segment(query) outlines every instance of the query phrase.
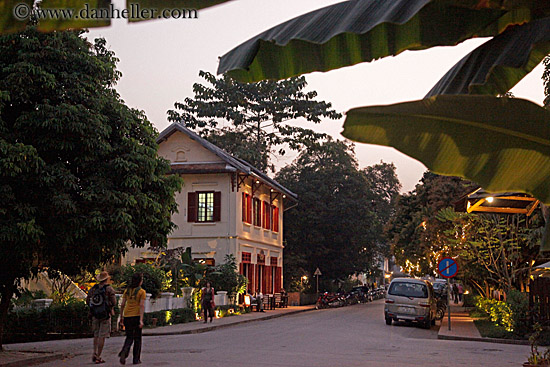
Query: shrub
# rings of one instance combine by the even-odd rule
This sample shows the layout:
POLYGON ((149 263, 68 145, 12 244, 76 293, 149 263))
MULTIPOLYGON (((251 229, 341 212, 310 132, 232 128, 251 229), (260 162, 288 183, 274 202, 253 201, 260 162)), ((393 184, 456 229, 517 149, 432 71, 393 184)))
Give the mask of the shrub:
POLYGON ((115 281, 122 285, 126 286, 130 281, 134 273, 143 273, 143 283, 142 287, 146 292, 151 294, 153 298, 157 298, 163 290, 167 289, 169 279, 164 271, 149 264, 138 264, 134 265, 126 265, 122 267, 118 273, 117 272, 115 281))
POLYGON ((65 304, 59 304, 53 305, 46 309, 40 310, 30 308, 17 310, 8 314, 5 327, 6 332, 5 339, 8 342, 15 342, 30 341, 47 340, 72 336, 82 337, 91 334, 91 328, 90 321, 88 317, 88 307, 83 300, 75 300, 65 304))
POLYGON ((224 263, 213 268, 211 273, 208 275, 208 279, 216 290, 223 290, 228 292, 228 296, 230 297, 234 295, 243 293, 246 289, 248 281, 246 277, 238 273, 236 260, 233 254, 225 255, 225 261, 224 263))
POLYGON ((144 314, 144 326, 153 326, 153 319, 157 319, 156 326, 163 326, 175 324, 184 323, 195 321, 195 312, 190 308, 179 308, 181 309, 166 310, 147 313, 144 314))
POLYGON ((530 330, 530 326, 528 318, 529 308, 529 302, 527 294, 516 290, 513 290, 508 293, 507 298, 507 302, 510 309, 512 313, 512 327, 514 332, 518 335, 523 335, 527 334, 530 330))
POLYGON ((482 312, 488 316, 489 318, 495 325, 504 327, 508 331, 513 331, 512 313, 511 309, 506 302, 496 300, 483 297, 479 296, 476 300, 476 307, 482 312))
POLYGON ((463 306, 466 307, 475 307, 476 297, 472 294, 463 294, 463 298, 464 302, 463 306))

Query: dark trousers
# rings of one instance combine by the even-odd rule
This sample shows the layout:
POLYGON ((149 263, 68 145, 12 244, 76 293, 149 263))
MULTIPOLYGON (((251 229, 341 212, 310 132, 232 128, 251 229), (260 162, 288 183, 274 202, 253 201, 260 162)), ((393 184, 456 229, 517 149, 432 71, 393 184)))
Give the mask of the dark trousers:
POLYGON ((208 302, 202 302, 202 304, 201 304, 204 314, 204 321, 208 321, 207 320, 208 317, 213 318, 214 316, 214 310, 212 306, 210 301, 206 301, 208 302))
POLYGON ((142 328, 139 327, 140 317, 136 316, 137 317, 124 317, 124 324, 126 332, 126 338, 122 349, 119 355, 124 357, 124 358, 128 357, 132 343, 134 344, 133 349, 133 363, 136 363, 140 361, 141 348, 142 342, 142 328))

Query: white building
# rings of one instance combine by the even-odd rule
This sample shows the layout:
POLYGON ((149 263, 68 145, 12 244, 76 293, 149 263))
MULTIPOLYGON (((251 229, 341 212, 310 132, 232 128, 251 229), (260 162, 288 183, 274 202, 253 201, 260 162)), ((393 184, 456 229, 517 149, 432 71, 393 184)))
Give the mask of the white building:
MULTIPOLYGON (((282 284, 283 250, 283 218, 284 204, 297 199, 296 195, 243 160, 237 159, 180 124, 174 123, 161 132, 157 140, 159 144, 159 155, 170 160, 173 174, 179 174, 184 180, 182 191, 176 194, 178 212, 173 215, 172 220, 178 227, 168 236, 168 248, 191 247, 193 259, 203 259, 206 263, 211 265, 223 263, 226 254, 233 254, 239 265, 239 271, 249 279, 249 291, 254 291, 259 287, 264 294, 280 292, 282 284)), ((149 256, 143 249, 132 249, 127 259, 134 259, 149 256)))

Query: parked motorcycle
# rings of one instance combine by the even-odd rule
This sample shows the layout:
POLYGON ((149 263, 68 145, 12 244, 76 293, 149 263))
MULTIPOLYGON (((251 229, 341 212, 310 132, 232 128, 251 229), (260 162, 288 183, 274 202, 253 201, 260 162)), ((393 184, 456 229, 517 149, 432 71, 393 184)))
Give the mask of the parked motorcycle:
POLYGON ((337 294, 333 294, 326 292, 322 294, 321 294, 318 299, 316 303, 316 309, 319 309, 331 307, 340 307, 344 306, 345 302, 343 298, 339 295, 337 294))

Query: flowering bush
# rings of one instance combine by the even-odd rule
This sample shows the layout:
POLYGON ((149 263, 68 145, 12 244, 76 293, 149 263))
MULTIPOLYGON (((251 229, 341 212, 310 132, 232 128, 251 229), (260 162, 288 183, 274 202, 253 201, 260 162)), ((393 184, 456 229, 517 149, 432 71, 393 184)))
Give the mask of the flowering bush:
POLYGON ((508 331, 513 331, 513 322, 512 311, 509 306, 506 302, 488 298, 482 297, 478 297, 476 301, 476 306, 478 310, 486 314, 496 325, 504 327, 508 331))

